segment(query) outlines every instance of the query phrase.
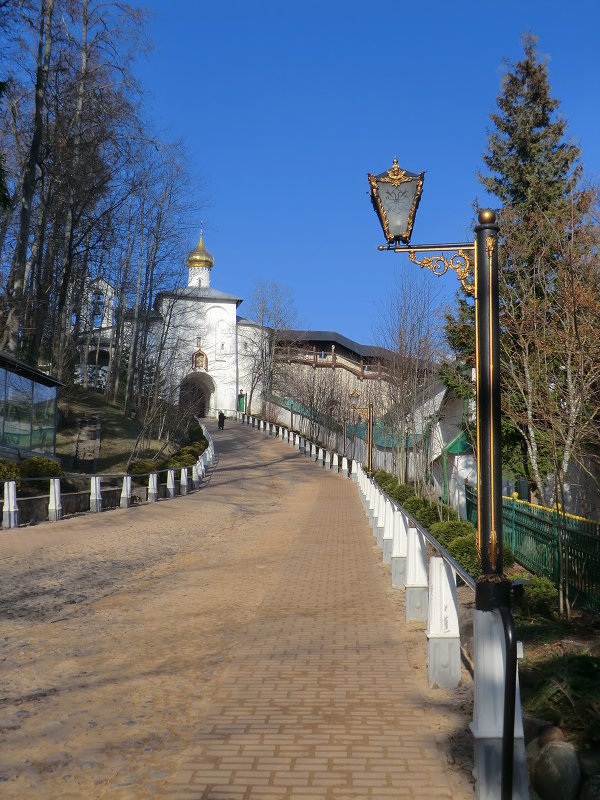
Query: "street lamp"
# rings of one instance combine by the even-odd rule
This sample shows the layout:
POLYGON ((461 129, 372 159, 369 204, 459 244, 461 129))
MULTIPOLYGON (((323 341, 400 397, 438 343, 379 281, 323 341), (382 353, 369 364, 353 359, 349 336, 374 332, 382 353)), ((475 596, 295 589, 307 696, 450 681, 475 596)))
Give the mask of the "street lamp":
POLYGON ((373 402, 370 400, 367 407, 358 407, 360 395, 356 390, 349 393, 349 397, 352 408, 358 413, 367 415, 367 474, 370 479, 373 474, 373 402))
POLYGON ((423 172, 418 175, 401 170, 395 157, 392 169, 378 175, 368 174, 371 199, 381 223, 387 243, 377 249, 407 253, 411 262, 440 276, 451 270, 455 271, 465 290, 474 296, 475 304, 478 516, 477 533, 477 550, 483 573, 476 581, 476 610, 483 612, 498 610, 503 622, 506 645, 506 670, 501 779, 503 800, 512 797, 516 666, 516 646, 511 610, 511 582, 503 575, 501 441, 499 348, 498 239, 498 227, 495 213, 487 209, 479 212, 474 242, 444 244, 410 245, 410 238, 423 183, 423 172), (417 258, 416 253, 436 253, 440 254, 417 258))

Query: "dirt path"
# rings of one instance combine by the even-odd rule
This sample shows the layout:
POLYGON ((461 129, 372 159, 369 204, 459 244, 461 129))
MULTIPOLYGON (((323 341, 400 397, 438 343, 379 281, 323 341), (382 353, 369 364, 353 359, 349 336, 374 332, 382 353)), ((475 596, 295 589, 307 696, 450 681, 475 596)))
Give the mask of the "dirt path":
MULTIPOLYGON (((319 477, 315 467, 308 462, 299 470, 297 453, 252 432, 237 430, 231 422, 224 432, 214 433, 221 462, 200 492, 174 501, 0 533, 0 798, 32 799, 113 797, 142 799, 165 796, 184 754, 259 609, 288 563, 300 531, 310 524, 319 477)), ((439 729, 450 735, 456 720, 440 716, 439 729)), ((425 672, 421 655, 416 670, 425 672)))

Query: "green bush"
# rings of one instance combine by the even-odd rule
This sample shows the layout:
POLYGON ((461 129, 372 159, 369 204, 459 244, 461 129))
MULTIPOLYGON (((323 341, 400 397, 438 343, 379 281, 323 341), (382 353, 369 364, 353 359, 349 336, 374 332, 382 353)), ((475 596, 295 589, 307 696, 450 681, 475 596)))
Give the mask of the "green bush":
POLYGON ((42 456, 36 456, 25 459, 19 466, 18 471, 21 478, 34 478, 57 477, 61 477, 63 472, 59 464, 55 461, 49 458, 42 456))
POLYGON ((532 583, 523 587, 523 593, 515 593, 513 606, 516 613, 522 616, 532 617, 539 616, 552 620, 558 609, 558 591, 552 580, 544 576, 523 575, 514 577, 526 577, 532 583))
POLYGON ((404 504, 405 501, 409 498, 415 496, 415 492, 413 488, 409 485, 405 484, 398 484, 398 487, 395 491, 394 497, 400 504, 404 504))
POLYGON ((457 511, 453 508, 442 502, 441 507, 441 515, 443 521, 459 521, 459 515, 457 511))
POLYGON ((22 491, 26 494, 33 494, 38 495, 49 491, 50 481, 42 479, 59 478, 64 474, 59 464, 53 460, 43 456, 35 456, 26 459, 17 466, 18 472, 17 487, 18 491, 22 491))
POLYGON ((162 465, 162 461, 158 462, 152 459, 139 459, 134 461, 129 465, 128 472, 132 475, 148 475, 149 473, 156 472, 162 465))
POLYGON ((187 445, 179 450, 178 453, 187 454, 191 455, 194 459, 195 463, 207 447, 201 445, 201 443, 196 443, 187 445))
POLYGON ((435 523, 440 521, 440 515, 437 504, 426 501, 425 500, 422 507, 418 509, 415 515, 416 519, 426 528, 429 529, 435 523))
POLYGON ((18 477, 19 473, 18 466, 13 462, 0 458, 0 481, 9 481, 14 480, 18 477))
MULTIPOLYGON (((476 577, 481 574, 481 569, 478 561, 476 545, 476 533, 475 532, 460 536, 451 541, 446 549, 471 577, 476 577)), ((503 542, 503 564, 506 569, 514 564, 514 556, 507 542, 503 542)))
POLYGON ((475 528, 470 522, 461 520, 450 520, 452 521, 435 522, 429 529, 438 542, 447 549, 450 542, 459 537, 475 533, 475 528))
POLYGON ((402 504, 404 508, 407 512, 413 516, 416 516, 417 511, 423 507, 424 503, 423 499, 415 495, 410 497, 402 504))

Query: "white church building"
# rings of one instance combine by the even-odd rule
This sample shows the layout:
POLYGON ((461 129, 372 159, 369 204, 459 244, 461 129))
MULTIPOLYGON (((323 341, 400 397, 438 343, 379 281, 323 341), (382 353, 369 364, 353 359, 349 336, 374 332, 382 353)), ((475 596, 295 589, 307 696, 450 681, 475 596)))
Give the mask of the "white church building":
POLYGON ((161 361, 165 391, 175 403, 192 402, 201 416, 215 416, 221 409, 227 416, 238 410, 244 410, 252 376, 252 356, 261 331, 255 323, 238 316, 237 310, 243 299, 225 293, 211 286, 211 273, 215 260, 205 247, 201 233, 199 243, 187 256, 188 280, 186 288, 158 293, 155 304, 154 347, 161 361))

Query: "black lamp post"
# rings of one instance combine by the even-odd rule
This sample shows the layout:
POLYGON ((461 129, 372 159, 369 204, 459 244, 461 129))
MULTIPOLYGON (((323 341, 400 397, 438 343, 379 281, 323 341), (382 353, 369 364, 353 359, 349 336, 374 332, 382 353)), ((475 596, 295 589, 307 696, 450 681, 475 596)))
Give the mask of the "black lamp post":
POLYGON ((352 408, 358 413, 367 415, 367 474, 370 479, 373 474, 373 401, 370 400, 367 407, 359 407, 358 403, 360 395, 357 391, 349 392, 349 397, 352 408))
POLYGON ((506 647, 506 672, 502 777, 502 799, 512 797, 513 765, 513 734, 515 709, 516 645, 511 611, 511 583, 503 574, 502 541, 501 411, 500 406, 498 258, 498 229, 495 212, 486 209, 479 213, 474 242, 410 246, 410 237, 422 190, 424 173, 416 174, 401 170, 395 158, 392 168, 377 176, 369 174, 370 195, 383 229, 387 244, 379 246, 380 250, 406 252, 413 263, 429 269, 439 276, 454 270, 466 291, 474 295, 476 327, 477 455, 478 513, 477 546, 482 572, 476 583, 476 610, 481 611, 499 610, 504 624, 506 647), (416 253, 441 253, 417 260, 416 253), (448 259, 443 252, 454 251, 448 259), (471 273, 471 256, 475 262, 471 273))

